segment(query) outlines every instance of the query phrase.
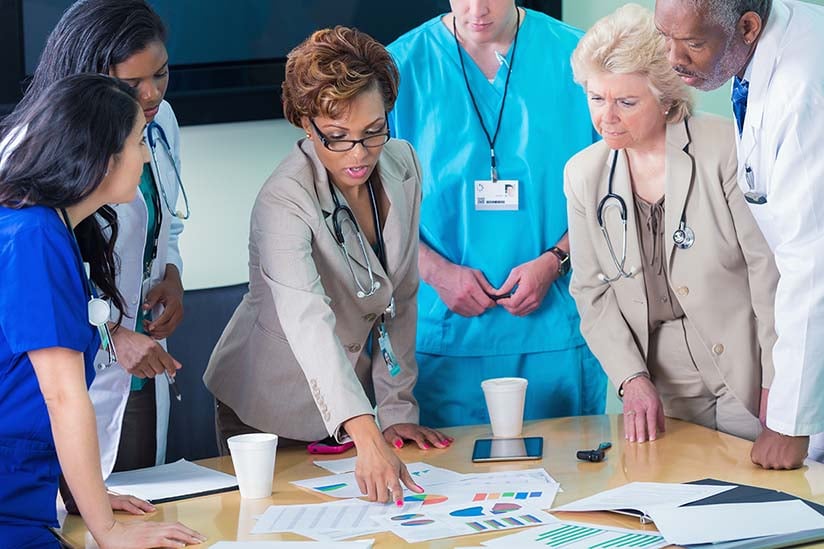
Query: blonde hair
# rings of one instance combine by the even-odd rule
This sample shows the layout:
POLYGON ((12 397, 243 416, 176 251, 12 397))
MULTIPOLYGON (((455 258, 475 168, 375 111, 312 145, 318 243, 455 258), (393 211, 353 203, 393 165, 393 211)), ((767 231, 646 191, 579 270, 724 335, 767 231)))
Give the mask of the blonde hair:
POLYGON ((667 48, 664 37, 655 29, 652 13, 639 5, 630 3, 621 7, 613 13, 597 21, 585 34, 574 51, 571 60, 575 81, 586 90, 588 77, 595 72, 618 74, 639 74, 647 77, 651 89, 661 105, 667 108, 666 119, 668 123, 680 122, 692 112, 693 100, 687 87, 673 69, 667 57, 667 48))
POLYGON ((399 79, 398 69, 387 50, 370 36, 355 29, 337 25, 336 28, 318 30, 288 54, 285 78, 282 87, 284 117, 294 126, 301 127, 302 117, 314 118, 320 115, 335 119, 345 113, 352 99, 363 92, 376 89, 381 93, 386 111, 391 111, 397 98, 399 79))

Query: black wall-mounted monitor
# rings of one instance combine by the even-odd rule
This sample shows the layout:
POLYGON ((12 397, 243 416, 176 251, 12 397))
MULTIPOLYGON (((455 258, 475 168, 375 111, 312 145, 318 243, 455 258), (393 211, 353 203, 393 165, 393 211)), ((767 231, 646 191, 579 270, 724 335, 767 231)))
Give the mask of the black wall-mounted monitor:
MULTIPOLYGON (((167 97, 173 104, 180 123, 186 125, 281 118, 280 90, 287 53, 314 30, 339 24, 356 27, 386 44, 435 15, 449 11, 449 0, 417 0, 405 2, 381 0, 149 0, 168 26, 168 47, 171 66, 171 78, 167 97)), ((8 113, 19 99, 26 80, 33 72, 48 34, 73 0, 0 0, 0 88, 0 114, 8 113)), ((561 18, 561 0, 524 0, 520 4, 561 18)))

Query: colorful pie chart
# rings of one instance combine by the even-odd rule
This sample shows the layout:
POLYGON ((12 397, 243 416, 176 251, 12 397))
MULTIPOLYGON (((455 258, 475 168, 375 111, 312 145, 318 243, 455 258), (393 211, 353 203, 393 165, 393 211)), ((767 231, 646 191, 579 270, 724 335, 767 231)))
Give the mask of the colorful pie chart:
POLYGON ((492 508, 492 514, 499 514, 511 512, 521 509, 520 505, 513 503, 496 503, 492 508))
POLYGON ((428 525, 434 523, 434 521, 430 519, 419 519, 415 520, 411 520, 406 522, 402 522, 400 526, 421 526, 428 525))
POLYGON ((425 515, 411 513, 409 514, 405 514, 394 516, 390 519, 393 521, 404 521, 416 518, 422 517, 425 515))
POLYGON ((479 506, 475 506, 457 510, 450 512, 450 516, 461 517, 470 517, 483 516, 484 512, 483 507, 479 506))
POLYGON ((411 502, 423 502, 423 505, 432 505, 442 503, 447 501, 449 499, 445 496, 428 494, 414 494, 405 496, 404 501, 411 502))

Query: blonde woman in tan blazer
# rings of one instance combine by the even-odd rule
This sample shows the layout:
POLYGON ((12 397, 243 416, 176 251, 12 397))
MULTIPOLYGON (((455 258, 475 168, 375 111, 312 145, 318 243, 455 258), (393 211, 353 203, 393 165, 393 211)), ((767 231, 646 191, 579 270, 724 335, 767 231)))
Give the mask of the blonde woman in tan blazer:
POLYGON ((654 440, 664 429, 664 415, 691 421, 752 440, 759 434, 772 374, 772 348, 776 338, 773 325, 773 299, 778 276, 768 245, 755 224, 737 182, 733 121, 708 116, 690 117, 691 101, 686 89, 667 61, 664 40, 655 30, 650 12, 632 3, 596 23, 582 39, 572 57, 576 80, 586 89, 594 126, 604 139, 572 157, 565 168, 573 275, 570 288, 582 318, 582 333, 623 398, 625 436, 631 441, 654 440), (620 214, 626 216, 626 233, 620 214))
POLYGON ((402 501, 401 480, 408 488, 421 492, 389 444, 400 448, 407 439, 424 449, 449 446, 450 437, 418 425, 419 411, 412 392, 418 374, 415 356, 418 229, 421 186, 420 166, 410 144, 390 139, 386 116, 397 96, 398 71, 385 49, 367 35, 342 26, 317 32, 289 54, 283 91, 285 118, 307 132, 260 190, 252 213, 250 239, 250 287, 214 350, 203 380, 217 400, 216 423, 221 450, 226 453, 225 439, 236 434, 265 431, 292 441, 312 441, 332 436, 339 442, 351 437, 358 451, 356 475, 362 492, 377 501, 402 501))

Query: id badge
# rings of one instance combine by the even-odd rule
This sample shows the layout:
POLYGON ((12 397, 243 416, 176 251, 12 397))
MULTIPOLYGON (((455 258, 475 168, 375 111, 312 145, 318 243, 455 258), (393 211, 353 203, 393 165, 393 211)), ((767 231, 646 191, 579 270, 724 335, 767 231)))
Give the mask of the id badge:
POLYGON ((475 202, 475 209, 481 211, 517 211, 519 208, 519 182, 516 180, 476 180, 474 184, 475 202))
POLYGON ((384 324, 382 322, 379 328, 379 337, 378 341, 381 353, 386 363, 390 376, 394 377, 400 373, 400 366, 394 351, 387 331, 384 324))

